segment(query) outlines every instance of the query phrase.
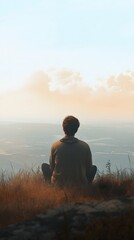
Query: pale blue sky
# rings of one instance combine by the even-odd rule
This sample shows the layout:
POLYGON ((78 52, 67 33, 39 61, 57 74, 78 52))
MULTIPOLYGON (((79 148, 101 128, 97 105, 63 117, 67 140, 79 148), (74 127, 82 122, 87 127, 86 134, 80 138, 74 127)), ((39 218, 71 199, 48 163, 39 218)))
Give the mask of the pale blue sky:
POLYGON ((64 68, 74 70, 72 71, 80 72, 84 80, 90 84, 95 84, 98 78, 107 78, 112 74, 117 74, 129 70, 134 70, 134 0, 57 0, 0 0, 0 91, 19 88, 21 85, 25 84, 33 73, 39 70, 47 71, 51 67, 59 70, 64 68))

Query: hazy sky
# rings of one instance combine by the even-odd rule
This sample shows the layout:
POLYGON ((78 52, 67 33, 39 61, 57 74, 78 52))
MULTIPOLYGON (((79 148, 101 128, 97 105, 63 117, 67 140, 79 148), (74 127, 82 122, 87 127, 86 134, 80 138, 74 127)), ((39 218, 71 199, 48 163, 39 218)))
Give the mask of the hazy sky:
POLYGON ((60 111, 59 115, 62 116, 70 112, 79 115, 83 114, 83 118, 92 116, 93 119, 97 117, 108 119, 114 117, 132 120, 134 117, 132 106, 128 106, 134 98, 134 12, 134 0, 41 0, 0 0, 0 108, 0 116, 2 120, 7 119, 32 119, 43 120, 58 119, 56 111, 60 111), (41 89, 41 98, 36 99, 41 89), (35 88, 34 94, 30 92, 32 88, 35 88), (44 92, 42 92, 42 84, 44 87, 44 92), (74 96, 76 100, 72 100, 74 96))

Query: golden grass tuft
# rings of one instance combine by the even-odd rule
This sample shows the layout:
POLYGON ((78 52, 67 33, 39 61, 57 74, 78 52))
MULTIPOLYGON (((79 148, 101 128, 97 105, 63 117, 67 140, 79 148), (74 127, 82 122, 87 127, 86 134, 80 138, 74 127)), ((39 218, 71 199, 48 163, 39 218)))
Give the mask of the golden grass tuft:
POLYGON ((41 213, 43 211, 44 213, 47 209, 59 206, 63 201, 64 203, 64 192, 58 189, 54 188, 51 187, 44 183, 44 181, 41 175, 42 174, 35 174, 27 172, 21 172, 16 175, 8 180, 4 181, 0 183, 0 225, 3 226, 12 223, 18 222, 18 221, 32 218, 35 214, 41 213))

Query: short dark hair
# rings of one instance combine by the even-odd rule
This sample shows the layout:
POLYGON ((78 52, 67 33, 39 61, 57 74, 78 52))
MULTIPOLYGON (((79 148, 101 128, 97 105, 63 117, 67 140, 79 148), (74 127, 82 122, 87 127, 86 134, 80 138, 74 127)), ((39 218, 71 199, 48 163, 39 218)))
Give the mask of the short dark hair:
POLYGON ((65 133, 66 134, 71 136, 72 135, 73 136, 77 131, 80 125, 80 123, 78 119, 73 116, 68 116, 63 120, 63 126, 62 124, 63 128, 63 129, 65 133))

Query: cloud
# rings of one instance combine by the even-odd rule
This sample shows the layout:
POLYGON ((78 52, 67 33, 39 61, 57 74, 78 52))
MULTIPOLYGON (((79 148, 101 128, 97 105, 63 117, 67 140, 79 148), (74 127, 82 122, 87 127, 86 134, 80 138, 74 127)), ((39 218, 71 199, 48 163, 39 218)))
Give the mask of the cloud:
POLYGON ((130 92, 134 92, 134 72, 128 71, 127 72, 119 74, 120 75, 113 76, 108 79, 107 84, 108 82, 108 87, 113 89, 114 90, 128 92, 126 91, 130 92))
POLYGON ((134 120, 133 101, 134 103, 134 93, 133 89, 134 83, 134 73, 129 71, 118 75, 110 77, 107 81, 107 85, 99 85, 95 90, 85 83, 80 73, 71 71, 72 70, 63 69, 65 70, 58 71, 54 70, 46 72, 41 71, 34 74, 33 75, 27 85, 18 91, 10 92, 8 94, 0 96, 0 114, 1 120, 32 121, 58 122, 63 119, 66 115, 71 114, 75 115, 85 122, 93 121, 116 120, 130 121, 134 120))
POLYGON ((65 69, 66 70, 63 70, 59 72, 54 72, 55 74, 51 76, 50 89, 53 90, 58 90, 62 92, 67 93, 73 92, 74 88, 75 90, 75 91, 80 89, 82 86, 82 89, 85 85, 81 76, 80 73, 65 69))

